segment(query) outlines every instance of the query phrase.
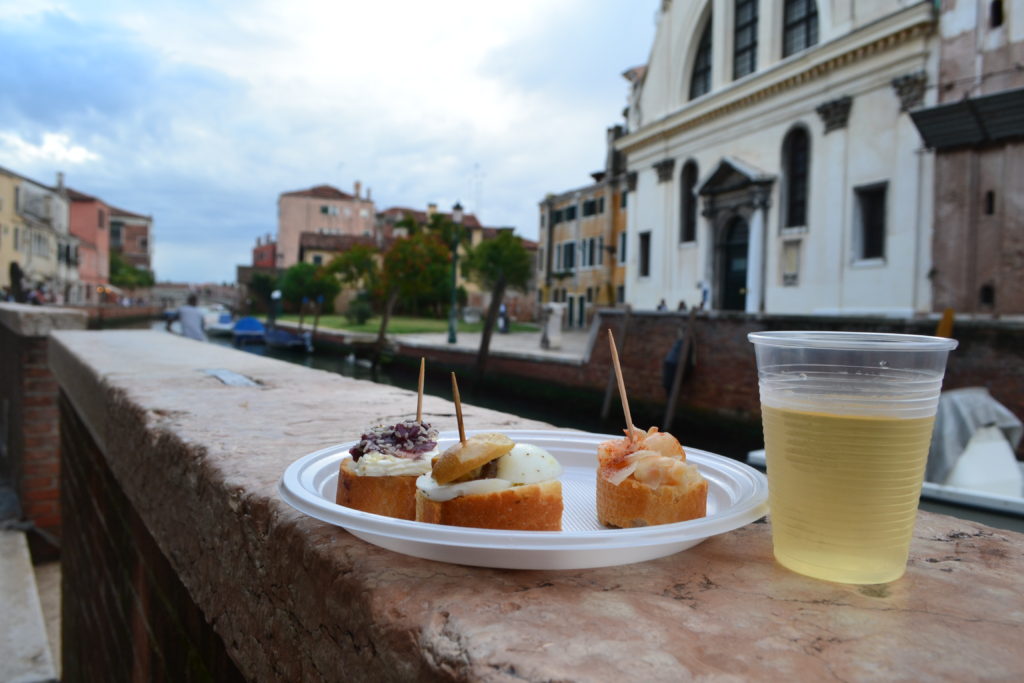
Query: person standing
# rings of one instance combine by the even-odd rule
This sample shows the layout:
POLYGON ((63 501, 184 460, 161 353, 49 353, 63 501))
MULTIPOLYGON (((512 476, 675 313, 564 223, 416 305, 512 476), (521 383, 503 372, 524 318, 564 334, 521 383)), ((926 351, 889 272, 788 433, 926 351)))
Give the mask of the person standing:
POLYGON ((177 315, 181 330, 182 335, 189 338, 201 341, 206 341, 205 327, 202 309, 197 308, 197 298, 195 294, 190 294, 187 299, 187 304, 183 306, 179 307, 177 315))

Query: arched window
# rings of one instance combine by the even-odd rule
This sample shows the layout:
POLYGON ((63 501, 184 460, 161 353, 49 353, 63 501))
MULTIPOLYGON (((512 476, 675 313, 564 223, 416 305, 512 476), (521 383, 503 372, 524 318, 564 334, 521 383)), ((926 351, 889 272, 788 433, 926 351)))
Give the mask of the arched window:
POLYGON ((757 43, 758 9, 758 0, 735 0, 734 11, 733 79, 738 79, 755 71, 757 67, 756 61, 757 43))
POLYGON ((809 174, 810 146, 808 133, 802 126, 791 130, 784 139, 782 153, 782 163, 784 178, 783 190, 785 195, 781 204, 784 211, 782 227, 801 227, 807 225, 807 209, 809 174))
POLYGON ((787 57, 818 43, 818 14, 815 0, 786 0, 784 9, 783 30, 783 57, 787 57))
POLYGON ((683 167, 680 180, 681 198, 680 231, 680 242, 691 242, 696 241, 697 215, 697 193, 698 168, 695 161, 689 160, 683 167))
POLYGON ((691 76, 689 95, 690 99, 694 99, 708 93, 711 88, 711 39, 712 19, 709 18, 699 40, 691 76))

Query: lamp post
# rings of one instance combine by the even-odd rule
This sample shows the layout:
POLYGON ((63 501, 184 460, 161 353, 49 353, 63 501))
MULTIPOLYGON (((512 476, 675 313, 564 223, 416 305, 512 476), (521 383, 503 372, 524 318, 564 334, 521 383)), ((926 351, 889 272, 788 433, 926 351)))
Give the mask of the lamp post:
POLYGON ((463 208, 458 200, 452 209, 452 218, 454 225, 451 242, 452 258, 451 283, 451 297, 449 317, 448 344, 454 344, 458 341, 456 332, 457 322, 456 299, 457 273, 457 266, 459 239, 463 218, 463 208))

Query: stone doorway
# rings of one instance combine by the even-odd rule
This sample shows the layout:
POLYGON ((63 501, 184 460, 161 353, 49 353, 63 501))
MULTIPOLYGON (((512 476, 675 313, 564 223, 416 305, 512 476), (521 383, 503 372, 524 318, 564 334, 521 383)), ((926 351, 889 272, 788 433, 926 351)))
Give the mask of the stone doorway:
POLYGON ((720 308, 724 310, 745 311, 746 307, 749 236, 749 225, 742 216, 734 216, 723 232, 723 240, 719 246, 720 280, 718 289, 720 294, 720 308))

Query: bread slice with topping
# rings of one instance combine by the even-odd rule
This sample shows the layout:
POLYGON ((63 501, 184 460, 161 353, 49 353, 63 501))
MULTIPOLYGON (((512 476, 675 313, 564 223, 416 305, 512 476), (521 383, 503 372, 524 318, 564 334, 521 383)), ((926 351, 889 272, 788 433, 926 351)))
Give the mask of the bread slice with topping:
POLYGON ((655 426, 646 432, 635 428, 631 437, 599 444, 596 501, 598 521, 603 525, 622 528, 630 528, 672 523, 699 518, 706 515, 707 483, 695 465, 687 463, 684 449, 671 434, 659 432, 655 426))
POLYGON ((434 461, 433 473, 423 475, 417 480, 416 505, 416 521, 457 526, 510 530, 560 531, 563 505, 561 484, 558 480, 562 467, 552 455, 542 448, 528 444, 516 444, 501 434, 480 434, 454 445, 434 461))

